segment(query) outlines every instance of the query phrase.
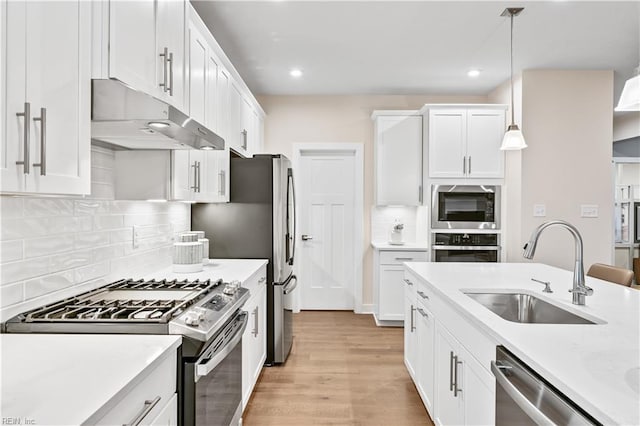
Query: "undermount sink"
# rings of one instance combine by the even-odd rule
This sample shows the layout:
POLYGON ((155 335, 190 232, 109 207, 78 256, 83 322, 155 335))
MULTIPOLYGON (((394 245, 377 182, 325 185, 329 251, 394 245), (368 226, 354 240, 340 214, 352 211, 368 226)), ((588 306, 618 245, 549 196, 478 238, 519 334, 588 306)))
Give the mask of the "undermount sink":
POLYGON ((529 294, 519 293, 493 293, 485 292, 481 293, 467 292, 463 292, 469 297, 473 299, 502 318, 511 322, 535 324, 597 324, 597 323, 572 313, 529 294))

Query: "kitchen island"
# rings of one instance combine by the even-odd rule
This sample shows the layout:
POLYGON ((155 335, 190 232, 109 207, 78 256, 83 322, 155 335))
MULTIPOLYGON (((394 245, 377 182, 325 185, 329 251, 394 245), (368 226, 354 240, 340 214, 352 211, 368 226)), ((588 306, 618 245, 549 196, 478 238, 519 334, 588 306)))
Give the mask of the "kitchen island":
MULTIPOLYGON (((588 277, 585 284, 593 288, 594 294, 586 298, 586 306, 578 306, 571 303, 572 272, 545 265, 532 263, 406 263, 406 272, 418 278, 434 296, 468 323, 486 340, 505 347, 595 419, 605 424, 640 424, 640 306, 640 291, 588 277), (596 324, 525 324, 505 320, 468 296, 464 292, 503 292, 507 290, 518 290, 535 296, 591 321, 596 324), (544 286, 530 279, 550 282, 553 293, 542 293, 544 286)), ((486 358, 471 351, 485 369, 489 369, 486 358)), ((444 326, 453 330, 457 325, 444 321, 444 326)))

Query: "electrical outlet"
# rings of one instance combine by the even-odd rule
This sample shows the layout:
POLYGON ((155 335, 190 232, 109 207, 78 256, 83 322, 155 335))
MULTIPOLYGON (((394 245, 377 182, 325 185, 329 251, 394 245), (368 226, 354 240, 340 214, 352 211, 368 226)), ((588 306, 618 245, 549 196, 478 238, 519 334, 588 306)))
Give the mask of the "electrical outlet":
POLYGON ((599 215, 599 206, 597 205, 581 205, 581 217, 588 218, 597 218, 599 215))
POLYGON ((546 217, 546 205, 544 204, 535 204, 533 207, 533 216, 536 217, 546 217))
POLYGON ((134 225, 133 228, 132 242, 132 246, 134 249, 139 247, 140 229, 140 225, 134 225))

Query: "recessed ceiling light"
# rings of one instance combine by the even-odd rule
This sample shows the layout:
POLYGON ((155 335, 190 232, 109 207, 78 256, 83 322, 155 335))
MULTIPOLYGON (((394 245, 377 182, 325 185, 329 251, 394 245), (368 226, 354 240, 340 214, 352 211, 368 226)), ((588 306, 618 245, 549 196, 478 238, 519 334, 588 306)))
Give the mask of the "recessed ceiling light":
POLYGON ((295 68, 290 70, 290 76, 291 76, 295 78, 300 78, 303 74, 302 70, 298 69, 299 68, 295 68))
POLYGON ((480 74, 480 70, 478 69, 472 69, 468 71, 467 75, 470 77, 474 78, 479 76, 480 74))

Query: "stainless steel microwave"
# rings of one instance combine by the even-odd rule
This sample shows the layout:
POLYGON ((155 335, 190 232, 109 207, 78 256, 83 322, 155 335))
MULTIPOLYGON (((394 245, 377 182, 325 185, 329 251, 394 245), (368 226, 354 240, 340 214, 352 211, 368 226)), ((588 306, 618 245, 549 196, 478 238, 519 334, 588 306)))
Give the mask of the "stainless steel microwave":
POLYGON ((500 187, 488 185, 432 185, 431 224, 433 229, 500 229, 500 187))

